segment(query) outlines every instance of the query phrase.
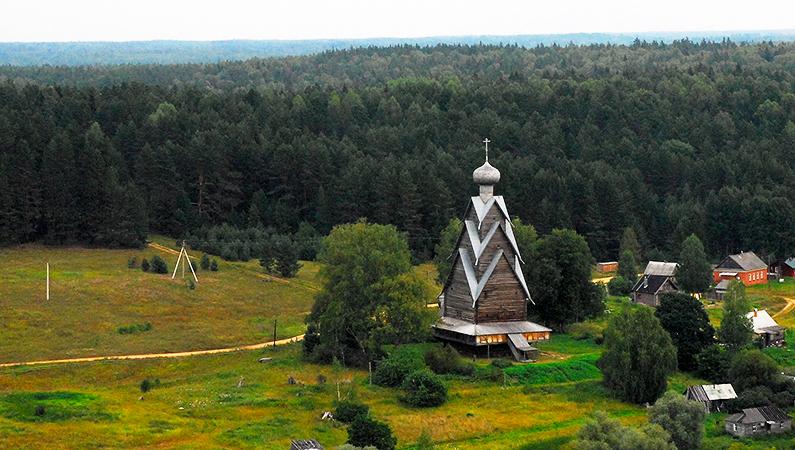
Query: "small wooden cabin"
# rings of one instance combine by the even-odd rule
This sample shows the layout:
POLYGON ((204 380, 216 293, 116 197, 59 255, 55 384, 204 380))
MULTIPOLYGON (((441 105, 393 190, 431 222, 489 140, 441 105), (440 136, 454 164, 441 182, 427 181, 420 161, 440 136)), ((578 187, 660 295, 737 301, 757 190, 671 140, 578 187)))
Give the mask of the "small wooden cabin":
POLYGON ((778 324, 769 314, 766 310, 759 310, 755 309, 745 316, 752 321, 753 330, 763 347, 768 347, 775 346, 779 347, 785 344, 785 329, 778 324))
POLYGON ((597 272, 601 273, 605 273, 616 272, 619 267, 619 263, 616 261, 611 261, 607 262, 598 262, 596 266, 597 272))
POLYGON ((759 435, 789 433, 792 428, 792 419, 786 412, 775 406, 760 407, 743 409, 741 413, 732 414, 725 419, 725 428, 726 432, 734 436, 741 437, 750 437, 759 435))
POLYGON ((675 280, 675 274, 678 267, 677 263, 671 262, 649 261, 644 271, 643 275, 635 284, 632 289, 632 298, 634 302, 643 304, 654 307, 659 306, 661 295, 668 292, 675 292, 680 291, 675 280))
POLYGON ((697 401, 703 403, 706 413, 723 411, 726 401, 738 398, 731 384, 714 384, 712 385, 697 385, 688 387, 685 393, 686 399, 697 401))
POLYGON ((473 172, 473 180, 479 187, 479 195, 471 198, 464 216, 464 226, 459 235, 455 252, 451 256, 453 263, 439 299, 441 317, 432 329, 436 337, 474 348, 496 346, 507 347, 518 361, 534 360, 538 351, 529 343, 550 339, 551 329, 527 320, 528 306, 532 301, 522 270, 523 263, 505 201, 502 196, 493 196, 493 188, 500 178, 500 172, 487 161, 473 172))

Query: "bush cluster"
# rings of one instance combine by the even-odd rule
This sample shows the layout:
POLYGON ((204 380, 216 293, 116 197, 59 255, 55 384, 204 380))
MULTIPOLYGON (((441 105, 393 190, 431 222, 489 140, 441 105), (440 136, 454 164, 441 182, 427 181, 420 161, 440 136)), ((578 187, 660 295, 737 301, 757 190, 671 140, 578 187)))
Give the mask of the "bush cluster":
POLYGON ((622 276, 618 275, 613 278, 608 282, 607 287, 609 294, 615 296, 627 296, 631 292, 633 283, 622 276))
POLYGON ((402 387, 404 393, 402 400, 411 406, 420 407, 432 407, 442 405, 447 399, 447 389, 443 382, 439 376, 427 370, 419 370, 411 373, 403 380, 402 387))
POLYGON ((134 334, 148 331, 152 329, 152 324, 148 322, 141 324, 135 324, 127 326, 119 327, 117 330, 118 333, 123 335, 130 334, 134 334))
POLYGON ((348 424, 352 423, 358 416, 367 417, 369 414, 369 407, 362 403, 352 400, 342 400, 337 403, 334 413, 334 417, 337 421, 348 424))
POLYGON ((424 357, 425 364, 436 374, 453 374, 469 376, 474 375, 475 369, 473 365, 464 361, 453 347, 448 345, 443 345, 434 347, 425 352, 424 357))

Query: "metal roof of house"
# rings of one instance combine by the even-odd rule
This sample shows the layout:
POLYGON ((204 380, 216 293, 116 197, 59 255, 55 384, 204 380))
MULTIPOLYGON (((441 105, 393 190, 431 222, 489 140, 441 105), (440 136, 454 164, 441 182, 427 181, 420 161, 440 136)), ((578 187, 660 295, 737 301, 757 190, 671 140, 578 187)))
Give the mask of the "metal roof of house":
POLYGON ((697 401, 710 401, 736 399, 737 396, 731 384, 715 384, 711 385, 701 385, 691 386, 687 388, 688 395, 697 401))
POLYGON ((795 269, 795 257, 790 257, 784 261, 784 265, 785 264, 791 268, 795 269))
POLYGON ((475 324, 471 322, 450 317, 443 317, 433 326, 437 328, 471 336, 504 334, 508 334, 552 331, 551 329, 535 323, 527 321, 493 322, 475 324))
POLYGON ((672 262, 649 261, 644 271, 644 275, 674 276, 676 271, 679 266, 678 263, 672 262))
POLYGON ((728 288, 732 280, 722 280, 716 285, 715 289, 716 291, 720 291, 725 292, 728 288))
POLYGON ((767 264, 754 253, 749 251, 727 256, 715 269, 738 269, 744 271, 758 270, 767 268, 767 264))
POLYGON ((754 332, 759 334, 764 333, 767 329, 772 328, 780 328, 779 324, 772 318, 766 310, 758 310, 756 311, 752 311, 746 314, 746 318, 750 319, 752 321, 754 332))
POLYGON ((730 423, 753 424, 769 422, 779 423, 791 420, 791 418, 786 412, 775 406, 766 406, 764 407, 760 407, 743 409, 741 413, 732 414, 726 418, 726 421, 730 423))

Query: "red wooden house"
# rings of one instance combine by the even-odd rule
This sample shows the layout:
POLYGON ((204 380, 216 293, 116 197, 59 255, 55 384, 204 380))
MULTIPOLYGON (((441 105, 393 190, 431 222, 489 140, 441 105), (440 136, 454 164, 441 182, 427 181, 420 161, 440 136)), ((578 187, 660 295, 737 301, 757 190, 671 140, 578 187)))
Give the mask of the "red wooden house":
POLYGON ((763 261, 753 252, 740 252, 742 253, 728 256, 717 265, 713 271, 713 282, 718 283, 723 280, 730 280, 735 279, 740 280, 745 286, 767 283, 768 277, 768 265, 763 261))

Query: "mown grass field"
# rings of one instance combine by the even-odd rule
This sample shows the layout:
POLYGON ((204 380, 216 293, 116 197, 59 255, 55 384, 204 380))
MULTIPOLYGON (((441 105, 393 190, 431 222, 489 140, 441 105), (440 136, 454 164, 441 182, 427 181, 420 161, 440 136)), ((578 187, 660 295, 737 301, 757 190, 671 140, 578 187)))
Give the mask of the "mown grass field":
MULTIPOLYGON (((126 267, 131 256, 150 259, 157 254, 164 258, 172 270, 177 256, 149 248, 141 250, 105 250, 71 247, 59 248, 28 245, 0 250, 0 259, 8 265, 0 273, 0 363, 6 362, 102 355, 166 352, 206 349, 262 342, 273 338, 273 321, 277 319, 277 338, 289 337, 303 333, 305 314, 310 310, 317 288, 317 263, 306 262, 296 279, 285 283, 264 275, 256 260, 244 263, 219 261, 219 272, 198 271, 199 283, 195 290, 189 290, 178 273, 176 281, 170 275, 158 275, 126 267), (51 300, 45 301, 45 262, 51 263, 51 300), (151 323, 151 330, 124 334, 119 333, 119 328, 151 323)), ((160 237, 154 240, 172 248, 175 241, 160 237)), ((201 252, 193 252, 196 265, 201 252)))
MULTIPOLYGON (((368 385, 368 372, 310 364, 302 360, 300 343, 266 350, 181 358, 0 368, 0 448, 250 448, 285 449, 293 438, 317 438, 329 449, 346 441, 345 427, 319 419, 324 411, 332 410, 338 392, 352 392, 395 431, 401 449, 410 449, 422 431, 427 429, 440 449, 555 449, 566 443, 597 409, 632 425, 646 422, 646 408, 613 400, 601 385, 601 375, 595 364, 603 348, 589 339, 576 339, 573 335, 555 334, 552 340, 538 345, 543 357, 537 364, 511 366, 503 377, 446 377, 450 400, 439 408, 415 409, 400 402, 400 390, 368 385), (139 388, 143 379, 153 380, 155 387, 144 395, 139 388), (257 363, 261 356, 272 356, 272 362, 257 363), (287 384, 290 376, 299 384, 287 384)), ((279 338, 301 333, 318 282, 318 264, 306 263, 297 279, 287 284, 265 277, 255 263, 222 263, 219 273, 199 272, 200 284, 194 292, 168 277, 127 269, 127 259, 133 255, 150 258, 157 252, 148 249, 136 252, 26 246, 0 251, 3 260, 14 262, 0 280, 0 297, 6 307, 0 310, 0 362, 72 356, 173 351, 230 346, 271 339, 273 317, 279 321, 279 338), (43 294, 43 258, 53 265, 53 300, 46 304, 35 295, 43 294), (151 322, 151 330, 120 334, 118 328, 151 322)), ((709 417, 704 448, 726 448, 737 441, 723 434, 714 422, 722 417, 709 417)), ((610 297, 606 315, 592 322, 601 326, 620 309, 634 307, 626 299, 610 297)), ((669 389, 681 392, 689 385, 704 381, 679 372, 669 379, 669 389)), ((792 440, 779 438, 745 443, 748 448, 787 448, 792 440)), ((757 301, 768 302, 772 313, 786 303, 760 290, 757 301)), ((416 359, 433 343, 399 348, 416 359)), ((490 374, 489 360, 477 360, 477 373, 490 374)), ((416 269, 433 278, 433 267, 425 265, 416 269)), ((160 237, 155 241, 173 247, 173 241, 160 237)), ((161 253, 173 268, 175 256, 161 253)), ((788 352, 776 356, 790 362, 788 352)))

